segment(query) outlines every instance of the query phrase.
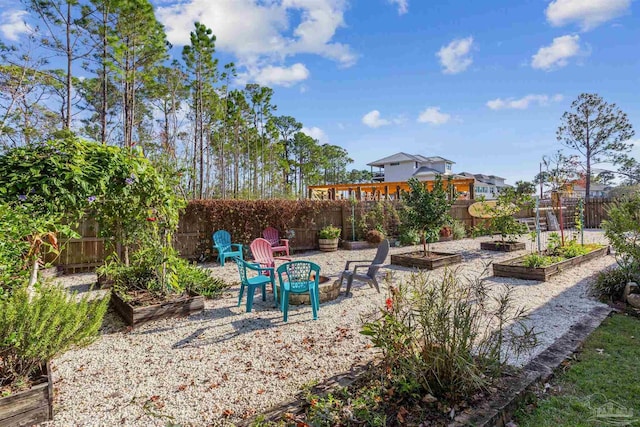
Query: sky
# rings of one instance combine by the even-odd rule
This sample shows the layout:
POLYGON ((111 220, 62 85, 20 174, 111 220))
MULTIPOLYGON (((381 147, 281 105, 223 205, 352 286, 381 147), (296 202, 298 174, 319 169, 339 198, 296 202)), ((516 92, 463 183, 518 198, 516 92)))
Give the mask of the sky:
MULTIPOLYGON (((531 180, 537 172, 542 157, 562 148, 555 135, 562 115, 581 92, 596 93, 626 112, 637 133, 633 155, 640 159, 640 1, 634 0, 455 0, 443 1, 407 0, 152 0, 158 18, 165 26, 176 58, 187 41, 195 20, 205 24, 216 34, 218 56, 222 65, 233 60, 239 71, 237 86, 252 81, 273 87, 277 114, 291 115, 304 124, 304 130, 322 143, 330 143, 346 148, 354 162, 351 168, 368 168, 366 164, 400 151, 427 156, 441 156, 456 162, 452 171, 491 174, 506 177, 509 184, 521 179, 531 180)), ((17 1, 0 0, 0 36, 7 41, 19 38, 29 17, 17 1)))

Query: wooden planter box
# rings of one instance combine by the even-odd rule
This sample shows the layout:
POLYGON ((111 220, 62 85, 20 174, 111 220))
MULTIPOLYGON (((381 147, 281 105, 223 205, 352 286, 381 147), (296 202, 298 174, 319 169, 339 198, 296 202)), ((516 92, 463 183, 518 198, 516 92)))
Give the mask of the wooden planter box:
POLYGON ((53 418, 53 382, 51 376, 51 371, 49 363, 47 363, 45 372, 42 377, 42 382, 33 386, 30 390, 23 391, 9 396, 0 398, 0 427, 21 426, 30 426, 54 419, 53 418))
POLYGON ((445 266, 458 263, 462 261, 462 256, 459 254, 439 252, 430 252, 431 255, 435 255, 435 257, 425 258, 422 256, 423 252, 421 251, 391 255, 391 264, 414 268, 431 270, 445 266))
POLYGON ((523 256, 500 263, 493 263, 493 271, 495 276, 518 278, 528 280, 546 281, 552 276, 566 270, 593 259, 606 255, 608 252, 608 247, 605 247, 597 249, 587 254, 568 259, 545 267, 526 267, 522 265, 522 261, 527 256, 523 256))
POLYGON ((493 241, 488 242, 481 242, 480 245, 481 250, 501 251, 506 252, 510 252, 515 251, 522 250, 526 249, 526 244, 523 242, 509 242, 493 241))
POLYGON ((335 239, 319 239, 319 247, 320 251, 330 252, 333 251, 337 251, 339 239, 337 238, 335 239))
POLYGON ((110 302, 114 309, 120 314, 127 324, 134 327, 143 323, 155 320, 185 316, 204 310, 204 296, 196 295, 186 298, 170 301, 160 304, 145 306, 133 306, 125 302, 121 298, 116 292, 112 292, 112 296, 110 302))
POLYGON ((378 246, 365 241, 343 241, 342 244, 342 248, 346 250, 354 250, 367 249, 372 248, 378 246))

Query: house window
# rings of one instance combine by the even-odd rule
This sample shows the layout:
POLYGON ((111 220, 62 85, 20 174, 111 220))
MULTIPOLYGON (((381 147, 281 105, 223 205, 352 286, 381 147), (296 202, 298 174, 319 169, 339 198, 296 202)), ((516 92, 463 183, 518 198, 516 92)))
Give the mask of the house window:
POLYGON ((446 163, 446 170, 449 170, 450 172, 451 168, 451 163, 446 163))
POLYGON ((390 166, 397 166, 401 163, 397 162, 394 162, 390 163, 390 166))

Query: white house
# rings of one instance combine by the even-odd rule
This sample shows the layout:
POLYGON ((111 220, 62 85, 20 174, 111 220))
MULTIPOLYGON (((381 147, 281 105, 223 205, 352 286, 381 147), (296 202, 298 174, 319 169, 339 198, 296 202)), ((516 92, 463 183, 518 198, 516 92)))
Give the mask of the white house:
POLYGON ((453 175, 452 170, 453 161, 437 156, 431 157, 427 157, 420 155, 412 155, 402 152, 367 164, 372 168, 376 167, 380 168, 374 178, 375 181, 392 182, 403 182, 407 181, 411 178, 417 178, 422 181, 431 180, 437 175, 453 175))
MULTIPOLYGON (((590 186, 590 198, 604 197, 608 197, 609 193, 612 188, 611 186, 606 185, 592 182, 590 186)), ((578 184, 574 184, 572 193, 574 197, 584 198, 586 194, 586 189, 584 185, 578 184)))
POLYGON ((463 172, 457 175, 469 178, 475 178, 474 187, 474 193, 476 198, 483 196, 488 200, 495 199, 501 190, 506 187, 511 187, 507 184, 505 184, 505 178, 499 177, 494 175, 474 174, 463 172))

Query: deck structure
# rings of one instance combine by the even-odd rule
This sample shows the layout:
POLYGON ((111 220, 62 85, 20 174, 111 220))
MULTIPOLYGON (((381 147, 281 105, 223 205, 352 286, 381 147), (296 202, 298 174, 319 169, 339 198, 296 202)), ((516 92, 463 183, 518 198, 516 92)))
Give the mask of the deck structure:
MULTIPOLYGON (((409 191, 409 186, 407 182, 376 182, 372 183, 338 184, 317 185, 308 187, 308 198, 318 200, 331 200, 350 199, 354 198, 359 201, 374 200, 400 200, 403 191, 409 191)), ((460 199, 474 199, 474 179, 470 178, 461 179, 443 180, 443 186, 451 184, 459 195, 460 199)), ((434 181, 423 181, 424 184, 429 190, 433 189, 434 181)))

